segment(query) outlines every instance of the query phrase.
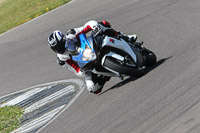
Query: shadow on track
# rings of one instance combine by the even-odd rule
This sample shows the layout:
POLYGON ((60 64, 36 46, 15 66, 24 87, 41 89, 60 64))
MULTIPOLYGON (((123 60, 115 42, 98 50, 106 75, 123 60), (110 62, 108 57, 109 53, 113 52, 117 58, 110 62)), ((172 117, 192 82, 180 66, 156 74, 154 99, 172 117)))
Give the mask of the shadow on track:
MULTIPOLYGON (((101 95, 109 91, 120 87, 132 81, 134 81, 142 77, 142 76, 140 77, 130 77, 124 80, 117 84, 106 90, 99 94, 100 95, 101 95)), ((159 66, 169 59, 173 57, 171 56, 172 57, 165 58, 160 60, 156 62, 156 64, 151 67, 148 68, 144 71, 146 71, 144 75, 143 76, 145 75, 151 71, 159 66)))

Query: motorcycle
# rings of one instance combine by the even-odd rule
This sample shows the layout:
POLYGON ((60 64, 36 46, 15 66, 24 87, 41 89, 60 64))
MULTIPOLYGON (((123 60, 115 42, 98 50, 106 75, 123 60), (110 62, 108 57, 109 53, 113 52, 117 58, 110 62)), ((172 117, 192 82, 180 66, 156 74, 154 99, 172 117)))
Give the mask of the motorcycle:
POLYGON ((118 77, 123 80, 125 76, 127 76, 140 77, 146 73, 147 68, 153 66, 156 62, 156 57, 155 53, 154 53, 143 46, 143 43, 137 42, 133 44, 127 42, 122 39, 112 38, 114 37, 105 36, 101 37, 101 44, 99 44, 98 37, 90 36, 86 37, 85 33, 79 35, 80 43, 80 47, 78 50, 78 54, 72 55, 72 59, 78 64, 81 69, 82 70, 86 72, 90 71, 98 75, 102 75, 110 77, 118 77))

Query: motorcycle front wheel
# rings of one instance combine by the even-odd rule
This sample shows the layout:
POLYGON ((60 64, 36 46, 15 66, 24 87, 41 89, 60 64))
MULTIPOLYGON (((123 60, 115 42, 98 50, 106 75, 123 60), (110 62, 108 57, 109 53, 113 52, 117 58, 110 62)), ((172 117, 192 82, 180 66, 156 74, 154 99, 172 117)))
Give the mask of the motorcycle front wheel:
POLYGON ((135 67, 128 66, 125 64, 123 64, 118 61, 114 58, 110 57, 108 57, 105 59, 104 66, 105 66, 115 71, 121 73, 119 74, 124 74, 128 76, 140 77, 144 75, 145 73, 144 71, 135 67))
POLYGON ((155 53, 145 48, 144 49, 143 54, 144 56, 143 57, 145 61, 145 66, 149 67, 155 65, 156 61, 157 61, 157 57, 156 57, 155 53))

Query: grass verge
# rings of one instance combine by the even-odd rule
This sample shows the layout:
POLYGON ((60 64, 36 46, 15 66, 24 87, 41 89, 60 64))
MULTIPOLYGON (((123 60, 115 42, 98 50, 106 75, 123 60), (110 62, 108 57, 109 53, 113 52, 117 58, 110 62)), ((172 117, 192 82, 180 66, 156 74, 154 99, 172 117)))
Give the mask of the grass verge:
POLYGON ((0 34, 23 23, 24 23, 45 13, 53 9, 70 1, 72 0, 4 0, 0 2, 0 24, 0 34))
POLYGON ((0 132, 3 133, 7 133, 12 131, 18 128, 20 118, 22 117, 23 112, 21 108, 14 106, 8 106, 0 108, 0 132))

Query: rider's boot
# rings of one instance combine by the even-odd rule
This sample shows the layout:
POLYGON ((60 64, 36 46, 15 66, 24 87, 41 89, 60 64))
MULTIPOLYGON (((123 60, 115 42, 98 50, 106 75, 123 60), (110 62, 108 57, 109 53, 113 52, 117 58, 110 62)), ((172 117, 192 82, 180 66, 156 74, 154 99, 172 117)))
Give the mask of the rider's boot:
POLYGON ((129 42, 131 42, 131 44, 134 44, 139 47, 143 48, 144 46, 143 45, 143 41, 139 42, 136 42, 137 38, 137 35, 135 34, 131 35, 128 35, 129 39, 129 42))
POLYGON ((137 37, 137 35, 135 34, 126 36, 124 33, 120 32, 118 32, 118 34, 117 38, 121 39, 119 38, 121 38, 128 42, 130 42, 132 45, 135 41, 136 43, 137 37))
POLYGON ((137 37, 137 35, 135 34, 131 35, 128 35, 129 38, 128 41, 133 44, 135 41, 136 43, 137 37))

